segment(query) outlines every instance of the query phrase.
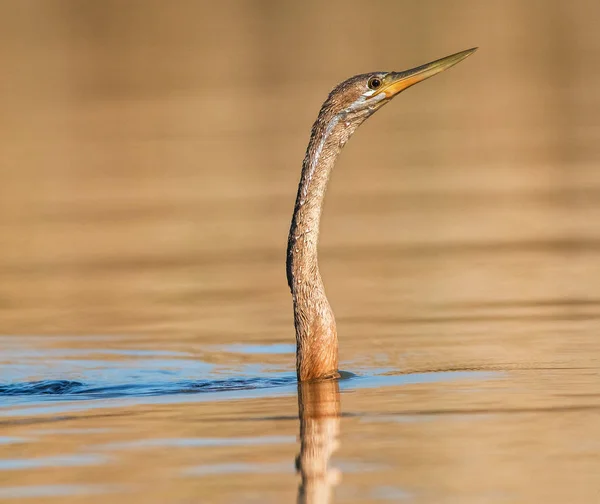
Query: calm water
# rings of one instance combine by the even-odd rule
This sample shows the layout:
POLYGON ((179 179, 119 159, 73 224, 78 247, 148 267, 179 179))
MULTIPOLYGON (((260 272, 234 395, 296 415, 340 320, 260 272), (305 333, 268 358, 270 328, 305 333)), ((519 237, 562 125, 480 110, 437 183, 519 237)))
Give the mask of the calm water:
POLYGON ((380 2, 366 12, 362 2, 218 2, 89 3, 72 1, 24 2, 14 0, 0 5, 3 75, 0 86, 0 502, 279 503, 283 502, 546 503, 591 503, 600 501, 600 258, 600 93, 600 40, 597 36, 598 2, 586 2, 380 2), (454 69, 408 91, 361 127, 340 158, 328 195, 321 240, 322 272, 338 321, 343 380, 298 388, 294 375, 293 321, 284 265, 287 232, 308 131, 328 88, 349 75, 370 70, 407 68, 477 44, 481 51, 454 69))

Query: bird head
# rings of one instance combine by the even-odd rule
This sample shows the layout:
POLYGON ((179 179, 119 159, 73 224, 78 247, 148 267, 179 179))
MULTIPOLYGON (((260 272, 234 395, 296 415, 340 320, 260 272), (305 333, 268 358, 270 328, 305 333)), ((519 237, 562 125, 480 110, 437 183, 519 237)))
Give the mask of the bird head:
POLYGON ((368 117, 404 90, 455 65, 475 52, 477 48, 472 48, 405 71, 397 72, 374 72, 355 76, 341 83, 333 89, 323 107, 330 115, 334 115, 348 123, 358 125, 368 117))

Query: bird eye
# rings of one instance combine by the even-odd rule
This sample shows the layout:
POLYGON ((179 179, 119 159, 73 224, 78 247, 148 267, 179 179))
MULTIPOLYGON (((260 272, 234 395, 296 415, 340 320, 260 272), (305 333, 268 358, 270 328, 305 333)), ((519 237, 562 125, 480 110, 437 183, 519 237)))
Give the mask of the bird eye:
POLYGON ((371 77, 373 78, 370 78, 367 84, 370 89, 374 90, 378 89, 381 85, 381 81, 380 79, 376 77, 371 77))

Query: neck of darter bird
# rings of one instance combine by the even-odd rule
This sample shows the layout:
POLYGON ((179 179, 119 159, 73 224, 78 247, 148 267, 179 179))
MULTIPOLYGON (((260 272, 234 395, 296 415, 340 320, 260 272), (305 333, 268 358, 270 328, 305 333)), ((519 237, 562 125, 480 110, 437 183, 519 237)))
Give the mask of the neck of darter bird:
POLYGON ((317 249, 322 208, 326 189, 330 174, 336 159, 345 141, 344 132, 339 127, 339 119, 335 116, 327 122, 316 120, 304 161, 288 243, 287 268, 288 282, 293 296, 297 346, 297 373, 301 380, 316 378, 337 373, 337 338, 334 316, 326 296, 318 265, 317 249))

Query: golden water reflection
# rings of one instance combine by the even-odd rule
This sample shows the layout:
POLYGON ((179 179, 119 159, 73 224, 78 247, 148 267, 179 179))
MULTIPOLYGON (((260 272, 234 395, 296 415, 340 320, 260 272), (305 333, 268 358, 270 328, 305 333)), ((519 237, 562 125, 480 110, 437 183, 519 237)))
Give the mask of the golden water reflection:
MULTIPOLYGON (((0 381, 63 378, 99 383, 127 373, 128 383, 150 383, 168 377, 294 374, 294 355, 271 348, 294 343, 290 294, 285 281, 285 244, 309 129, 331 86, 360 71, 404 69, 468 47, 481 47, 465 66, 413 87, 367 122, 348 143, 334 171, 323 216, 321 272, 338 322, 341 368, 368 377, 395 379, 404 373, 475 370, 495 372, 493 378, 386 384, 371 388, 342 384, 343 416, 300 415, 302 432, 317 434, 301 451, 306 497, 322 491, 337 503, 376 503, 406 499, 422 504, 531 502, 589 504, 600 496, 600 347, 598 340, 600 313, 600 71, 599 2, 550 0, 362 1, 160 1, 3 0, 0 9, 0 381), (234 345, 255 345, 267 350, 254 353, 228 351, 234 345), (337 485, 323 474, 326 460, 331 476, 337 467, 344 475, 337 485)), ((0 400, 0 497, 12 504, 34 495, 43 502, 53 493, 66 503, 127 502, 293 502, 299 495, 293 460, 298 451, 298 406, 295 389, 282 395, 271 389, 258 397, 249 393, 229 400, 180 397, 134 398, 122 403, 77 400, 63 406, 46 397, 11 407, 0 400)), ((326 391, 300 391, 300 397, 330 397, 326 391)), ((334 400, 315 401, 327 410, 339 408, 334 400)))
POLYGON ((331 455, 339 448, 340 426, 340 418, 341 412, 339 386, 337 379, 324 381, 303 383, 298 385, 298 405, 300 424, 300 452, 296 459, 296 467, 301 476, 301 482, 298 492, 298 503, 305 504, 327 504, 332 502, 333 487, 338 483, 341 477, 339 470, 329 467, 331 455))

